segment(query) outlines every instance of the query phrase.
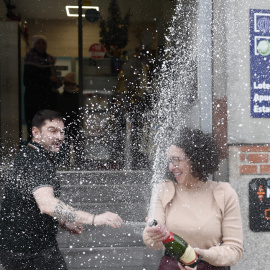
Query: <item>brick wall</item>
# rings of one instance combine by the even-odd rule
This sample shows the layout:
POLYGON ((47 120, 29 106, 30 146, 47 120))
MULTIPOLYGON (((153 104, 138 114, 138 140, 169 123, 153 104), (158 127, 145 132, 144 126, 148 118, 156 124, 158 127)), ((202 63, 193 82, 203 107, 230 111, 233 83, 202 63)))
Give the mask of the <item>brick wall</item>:
POLYGON ((239 169, 239 173, 243 175, 261 175, 270 174, 270 146, 266 145, 251 145, 249 146, 239 146, 239 165, 240 163, 239 169))

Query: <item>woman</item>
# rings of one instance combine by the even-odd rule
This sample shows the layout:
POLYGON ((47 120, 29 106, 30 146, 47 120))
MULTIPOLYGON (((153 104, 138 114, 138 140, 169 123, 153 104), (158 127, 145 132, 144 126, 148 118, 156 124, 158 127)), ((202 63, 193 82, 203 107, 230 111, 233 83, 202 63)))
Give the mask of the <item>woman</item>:
MULTIPOLYGON (((146 226, 143 235, 144 242, 150 249, 157 250, 163 248, 162 241, 166 239, 170 231, 180 236, 188 242, 191 246, 195 247, 197 252, 201 257, 201 261, 197 266, 197 270, 211 269, 228 270, 230 265, 235 265, 241 258, 243 250, 242 237, 242 223, 239 203, 237 194, 229 183, 221 182, 215 182, 208 179, 208 175, 218 170, 218 165, 219 161, 217 148, 212 137, 199 130, 193 130, 185 128, 180 135, 168 149, 169 170, 173 176, 172 180, 168 180, 158 186, 153 205, 150 210, 149 217, 156 219, 159 225, 152 227, 146 226)), ((171 269, 169 270, 193 269, 189 267, 183 267, 174 260, 166 255, 164 255, 160 264, 159 270, 171 269)))
POLYGON ((46 52, 47 48, 47 44, 46 37, 42 35, 33 35, 33 47, 27 54, 24 61, 24 76, 25 94, 24 98, 25 112, 25 119, 27 124, 28 130, 28 134, 31 135, 31 122, 33 118, 37 111, 44 109, 50 109, 55 110, 57 105, 57 89, 62 85, 56 74, 55 63, 55 58, 46 52))

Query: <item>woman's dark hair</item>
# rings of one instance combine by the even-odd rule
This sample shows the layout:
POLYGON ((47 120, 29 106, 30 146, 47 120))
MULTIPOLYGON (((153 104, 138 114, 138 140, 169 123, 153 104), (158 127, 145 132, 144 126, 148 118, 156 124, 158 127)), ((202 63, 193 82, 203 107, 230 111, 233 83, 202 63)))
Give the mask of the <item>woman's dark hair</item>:
POLYGON ((36 113, 32 120, 32 127, 34 127, 34 126, 40 129, 45 123, 46 120, 50 120, 51 121, 56 119, 62 121, 63 121, 63 117, 62 116, 59 112, 51 110, 45 109, 46 110, 41 110, 36 113))
POLYGON ((197 129, 183 128, 180 133, 180 136, 175 139, 171 144, 181 148, 182 148, 185 153, 190 160, 191 164, 191 172, 193 176, 198 177, 202 181, 206 181, 209 174, 211 174, 218 170, 219 164, 219 151, 212 135, 207 133, 203 133, 201 130, 197 129))

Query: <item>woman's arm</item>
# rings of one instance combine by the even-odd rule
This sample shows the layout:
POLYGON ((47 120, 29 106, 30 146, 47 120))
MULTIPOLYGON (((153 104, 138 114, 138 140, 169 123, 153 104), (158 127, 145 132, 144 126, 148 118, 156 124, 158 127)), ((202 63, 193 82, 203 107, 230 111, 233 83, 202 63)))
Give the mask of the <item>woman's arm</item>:
POLYGON ((146 246, 151 249, 156 250, 164 248, 164 246, 162 242, 162 240, 164 236, 163 234, 165 230, 168 230, 165 226, 165 209, 163 208, 162 201, 163 187, 161 184, 158 189, 154 188, 152 193, 150 206, 149 213, 149 217, 145 219, 155 219, 158 223, 158 224, 157 228, 151 227, 147 224, 147 225, 143 232, 143 240, 146 246), (160 228, 158 227, 163 226, 160 228), (163 228, 165 227, 166 229, 163 228))
POLYGON ((239 202, 238 197, 234 189, 227 183, 226 184, 224 190, 224 202, 225 206, 224 210, 224 214, 222 222, 222 241, 221 245, 212 247, 206 250, 206 249, 201 250, 203 253, 203 257, 202 259, 211 264, 217 266, 231 266, 237 264, 240 260, 242 256, 243 250, 243 236, 242 221, 239 202))

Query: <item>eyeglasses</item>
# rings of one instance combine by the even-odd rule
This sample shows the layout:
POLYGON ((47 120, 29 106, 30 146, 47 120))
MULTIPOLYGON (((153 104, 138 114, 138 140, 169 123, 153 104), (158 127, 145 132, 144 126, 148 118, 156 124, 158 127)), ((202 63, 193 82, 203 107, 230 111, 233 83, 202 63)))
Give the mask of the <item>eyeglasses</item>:
POLYGON ((171 163, 175 166, 179 166, 180 162, 184 160, 186 158, 184 157, 173 157, 167 160, 169 161, 167 162, 171 163))

